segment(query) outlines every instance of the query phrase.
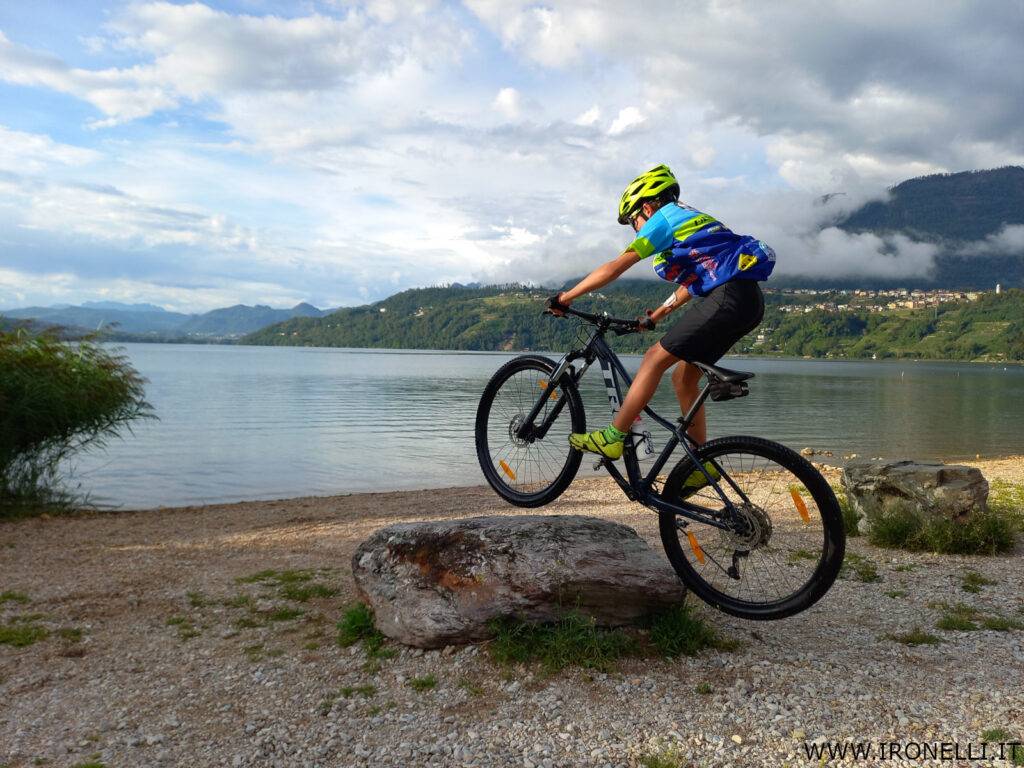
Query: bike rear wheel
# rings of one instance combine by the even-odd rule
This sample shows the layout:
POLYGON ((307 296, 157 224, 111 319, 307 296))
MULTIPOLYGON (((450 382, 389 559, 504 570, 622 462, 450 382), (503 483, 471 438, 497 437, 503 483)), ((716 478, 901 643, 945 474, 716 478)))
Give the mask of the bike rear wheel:
MULTIPOLYGON (((744 494, 747 502, 724 477, 716 483, 735 506, 742 523, 730 532, 665 511, 659 512, 660 533, 668 558, 681 579, 704 601, 728 614, 748 619, 764 620, 784 618, 809 608, 827 592, 838 575, 845 553, 845 533, 838 501, 824 477, 800 455, 782 445, 756 437, 736 436, 708 441, 696 452, 702 464, 712 460, 744 494)), ((664 500, 677 503, 681 500, 726 514, 727 509, 713 486, 691 487, 707 482, 688 457, 679 462, 668 477, 661 495, 664 500)))
POLYGON ((585 431, 586 422, 582 401, 573 381, 566 374, 546 399, 534 423, 540 425, 556 407, 559 413, 542 439, 519 439, 516 434, 544 393, 556 365, 554 361, 540 355, 524 355, 511 360, 498 370, 485 388, 477 411, 475 436, 478 459, 487 481, 498 494, 511 503, 523 507, 542 506, 556 499, 572 482, 581 464, 582 455, 568 444, 569 433, 585 431))

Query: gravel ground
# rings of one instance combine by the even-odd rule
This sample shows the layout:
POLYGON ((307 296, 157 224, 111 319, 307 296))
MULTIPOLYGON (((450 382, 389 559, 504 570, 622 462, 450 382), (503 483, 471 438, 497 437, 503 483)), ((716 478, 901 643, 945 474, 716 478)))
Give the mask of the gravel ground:
MULTIPOLYGON (((848 549, 874 562, 882 579, 871 584, 843 577, 819 604, 799 617, 757 625, 707 610, 701 613, 724 635, 742 641, 738 650, 675 660, 628 660, 610 674, 570 671, 547 678, 536 669, 496 667, 482 646, 426 652, 406 650, 368 670, 362 648, 339 649, 334 624, 354 594, 348 562, 355 545, 378 527, 400 520, 518 513, 485 488, 462 488, 92 515, 0 524, 0 627, 46 636, 23 648, 0 643, 0 766, 232 766, 636 766, 646 754, 674 752, 679 766, 811 765, 804 746, 825 741, 874 741, 874 758, 826 761, 830 765, 1010 765, 1009 760, 880 760, 877 741, 896 742, 905 749, 951 741, 979 755, 982 730, 997 728, 1024 739, 1024 631, 937 631, 935 601, 965 602, 987 613, 1024 620, 1024 549, 995 558, 918 555, 877 549, 855 538, 848 549), (905 646, 890 638, 918 626, 942 638, 938 645, 905 646), (970 594, 960 586, 968 569, 995 581, 970 594), (268 568, 287 574, 249 579, 268 568), (294 570, 306 571, 311 581, 294 581, 294 570), (412 685, 431 674, 437 685, 412 685)), ((628 502, 608 480, 580 480, 548 512, 594 514, 630 524, 659 548, 653 514, 628 502)), ((974 462, 989 477, 1024 482, 1024 457, 974 462)))

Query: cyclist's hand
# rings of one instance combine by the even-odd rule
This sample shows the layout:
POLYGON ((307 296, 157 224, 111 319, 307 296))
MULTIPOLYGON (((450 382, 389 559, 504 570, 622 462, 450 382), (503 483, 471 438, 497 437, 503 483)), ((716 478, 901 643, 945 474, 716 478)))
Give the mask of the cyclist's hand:
POLYGON ((557 316, 564 316, 565 309, 568 309, 571 302, 562 302, 561 297, 562 293, 558 293, 553 296, 548 298, 546 302, 546 308, 545 312, 557 316))
POLYGON ((669 314, 669 311, 663 307, 659 307, 653 310, 649 309, 646 310, 646 316, 656 323, 669 314))
POLYGON ((646 316, 637 319, 638 328, 642 331, 652 331, 656 328, 656 323, 651 310, 647 310, 646 316))

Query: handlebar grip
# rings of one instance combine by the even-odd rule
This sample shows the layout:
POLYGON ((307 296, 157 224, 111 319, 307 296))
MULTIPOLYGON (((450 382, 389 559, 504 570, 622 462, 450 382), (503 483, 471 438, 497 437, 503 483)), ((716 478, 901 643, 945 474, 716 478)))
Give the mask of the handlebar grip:
POLYGON ((559 301, 560 292, 550 297, 546 301, 546 308, 545 313, 552 314, 551 310, 556 310, 564 313, 569 310, 569 306, 562 303, 559 301))

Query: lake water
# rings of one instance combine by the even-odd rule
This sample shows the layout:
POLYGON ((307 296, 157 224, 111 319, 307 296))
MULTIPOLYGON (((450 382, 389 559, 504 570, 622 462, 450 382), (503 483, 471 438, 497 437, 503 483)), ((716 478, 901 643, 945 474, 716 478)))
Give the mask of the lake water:
MULTIPOLYGON (((137 508, 256 499, 479 484, 484 482, 475 457, 473 426, 478 399, 492 372, 514 355, 502 354, 199 345, 125 344, 122 349, 148 381, 147 395, 160 421, 140 422, 132 435, 76 460, 74 481, 98 503, 137 508)), ((913 362, 841 362, 783 359, 725 358, 722 365, 756 372, 747 398, 708 405, 709 437, 740 432, 776 439, 798 450, 804 447, 870 456, 952 459, 1024 453, 1024 367, 913 362)), ((583 387, 589 426, 606 426, 610 413, 596 364, 583 387)), ((663 415, 677 415, 677 408, 667 379, 653 405, 663 415)), ((634 371, 640 358, 625 357, 626 367, 634 371)))

